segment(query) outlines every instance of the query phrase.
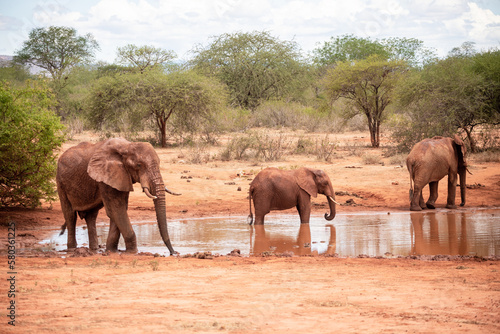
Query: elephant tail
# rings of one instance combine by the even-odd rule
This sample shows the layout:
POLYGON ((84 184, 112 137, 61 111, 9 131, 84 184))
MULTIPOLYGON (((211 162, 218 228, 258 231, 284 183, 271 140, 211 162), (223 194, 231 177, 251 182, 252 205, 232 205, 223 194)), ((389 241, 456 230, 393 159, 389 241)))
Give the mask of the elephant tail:
POLYGON ((408 164, 408 168, 410 176, 410 185, 409 196, 411 202, 413 198, 414 189, 413 186, 413 168, 412 164, 408 164))
POLYGON ((59 235, 61 235, 59 236, 63 235, 66 229, 66 223, 64 223, 61 227, 61 231, 59 235))
POLYGON ((247 217, 247 221, 249 225, 252 225, 253 221, 252 204, 252 189, 250 189, 249 192, 249 216, 247 217))

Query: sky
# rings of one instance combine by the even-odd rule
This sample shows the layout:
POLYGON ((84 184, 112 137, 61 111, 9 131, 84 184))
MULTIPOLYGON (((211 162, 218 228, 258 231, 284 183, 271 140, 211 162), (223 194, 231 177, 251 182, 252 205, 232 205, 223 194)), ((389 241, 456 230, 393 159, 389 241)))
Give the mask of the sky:
POLYGON ((325 0, 321 1, 307 0, 286 1, 282 0, 93 0, 86 1, 61 0, 0 0, 0 55, 14 55, 28 37, 29 32, 35 27, 64 26, 76 28, 78 35, 92 34, 102 49, 96 53, 96 59, 112 63, 116 58, 117 48, 131 43, 137 46, 150 45, 175 52, 180 60, 189 59, 195 46, 208 46, 214 37, 226 33, 265 31, 282 40, 295 40, 306 55, 333 37, 349 34, 364 38, 379 39, 391 37, 415 38, 423 41, 424 46, 435 49, 439 57, 445 57, 451 49, 467 41, 474 42, 477 51, 500 47, 500 0, 325 0))

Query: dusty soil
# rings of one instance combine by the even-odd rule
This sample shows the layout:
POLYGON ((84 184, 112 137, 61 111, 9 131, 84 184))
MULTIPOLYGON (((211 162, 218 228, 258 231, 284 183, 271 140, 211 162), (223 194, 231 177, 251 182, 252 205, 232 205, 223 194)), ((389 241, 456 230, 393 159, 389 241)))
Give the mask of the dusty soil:
MULTIPOLYGON (((0 211, 1 259, 6 283, 14 275, 13 285, 1 284, 0 306, 4 309, 0 332, 44 333, 49 332, 113 333, 118 332, 226 332, 235 333, 258 332, 337 332, 358 333, 403 332, 426 333, 500 333, 500 260, 446 258, 442 261, 404 259, 346 258, 318 256, 267 257, 209 256, 204 259, 179 257, 155 257, 151 255, 107 254, 91 255, 86 248, 80 248, 76 257, 63 257, 39 244, 47 232, 44 227, 60 226, 63 222, 59 202, 35 210, 13 209, 0 211), (9 268, 7 252, 9 223, 16 228, 15 244, 17 251, 14 267, 9 268), (15 327, 8 325, 8 307, 15 301, 15 327)), ((162 174, 167 187, 184 195, 167 197, 167 218, 240 215, 248 214, 247 186, 258 171, 268 166, 287 168, 305 166, 323 169, 329 174, 342 204, 337 212, 378 211, 408 211, 409 178, 402 155, 399 159, 383 157, 384 149, 368 148, 369 138, 365 133, 349 133, 331 137, 338 145, 332 162, 319 162, 314 155, 288 155, 284 161, 272 163, 228 162, 212 159, 202 164, 189 163, 194 151, 176 148, 156 149, 162 162, 162 174), (367 155, 378 156, 377 164, 365 165, 362 158, 367 155)), ((467 205, 459 211, 480 207, 500 207, 500 164, 478 162, 471 157, 467 205)), ((129 200, 130 220, 154 220, 155 215, 151 201, 136 187, 129 200)), ((446 181, 442 180, 437 205, 444 208, 446 200, 446 181)), ((313 207, 313 214, 323 214, 325 199, 318 196, 313 207)), ((64 150, 87 138, 84 134, 65 144, 64 150)), ((220 151, 220 146, 208 150, 212 157, 220 151)), ((108 222, 102 210, 97 222, 108 222)))

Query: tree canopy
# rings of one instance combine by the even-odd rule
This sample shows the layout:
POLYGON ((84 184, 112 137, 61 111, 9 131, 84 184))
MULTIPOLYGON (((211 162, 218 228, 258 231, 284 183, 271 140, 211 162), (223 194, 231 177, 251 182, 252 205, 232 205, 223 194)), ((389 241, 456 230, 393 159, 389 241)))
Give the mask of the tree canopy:
POLYGON ((215 37, 208 47, 201 46, 194 50, 194 57, 191 64, 195 69, 206 75, 215 77, 228 86, 232 104, 236 106, 253 110, 263 101, 275 98, 285 98, 301 84, 301 79, 307 72, 306 66, 297 43, 292 41, 283 41, 273 36, 269 32, 263 31, 261 32, 225 34, 215 37))
POLYGON ((413 72, 409 79, 401 84, 399 91, 399 103, 410 121, 400 131, 411 132, 415 142, 423 138, 438 135, 452 135, 460 129, 464 131, 469 141, 471 151, 475 153, 478 149, 473 134, 474 129, 480 125, 489 124, 498 124, 500 120, 500 114, 498 108, 499 94, 499 80, 495 73, 500 75, 500 53, 497 51, 476 56, 453 56, 427 66, 422 70, 413 72))
POLYGON ((351 116, 360 113, 365 115, 370 133, 372 147, 379 147, 380 143, 380 125, 384 118, 384 112, 388 105, 393 102, 394 94, 394 89, 400 77, 405 71, 407 67, 405 62, 395 60, 391 61, 387 61, 378 56, 371 56, 366 59, 360 60, 354 62, 350 61, 338 62, 335 67, 329 69, 323 80, 325 90, 330 100, 334 101, 340 98, 344 98, 348 103, 349 109, 345 111, 347 116, 351 116))
POLYGON ((418 67, 436 58, 434 50, 425 47, 422 41, 414 38, 403 38, 395 37, 379 40, 373 40, 370 38, 365 38, 357 37, 351 34, 347 34, 341 36, 331 37, 329 41, 324 42, 323 45, 313 50, 313 60, 319 67, 332 66, 338 62, 362 60, 374 55, 386 60, 401 60, 406 61, 411 67, 418 67))
POLYGON ((224 88, 217 81, 202 76, 192 71, 178 71, 166 74, 160 71, 148 71, 143 74, 131 73, 113 77, 103 77, 97 81, 90 96, 89 106, 90 112, 90 118, 95 127, 99 128, 107 124, 118 126, 123 123, 135 125, 140 125, 146 118, 154 121, 159 131, 161 147, 166 147, 167 138, 167 123, 174 115, 179 119, 177 122, 179 126, 183 126, 185 130, 210 116, 214 112, 223 108, 226 100, 224 88))
POLYGON ((119 64, 131 66, 138 69, 142 73, 149 68, 153 68, 160 65, 165 66, 170 64, 172 60, 176 58, 175 52, 171 50, 167 50, 146 45, 144 46, 137 46, 130 44, 123 47, 119 47, 117 53, 117 61, 119 64))
POLYGON ((99 49, 99 45, 92 35, 78 36, 75 28, 51 26, 47 28, 35 28, 29 34, 29 39, 23 43, 22 48, 18 51, 14 57, 14 61, 21 64, 27 64, 37 66, 48 71, 53 79, 56 93, 66 85, 66 80, 70 70, 75 66, 91 60, 94 56, 94 52, 99 49))

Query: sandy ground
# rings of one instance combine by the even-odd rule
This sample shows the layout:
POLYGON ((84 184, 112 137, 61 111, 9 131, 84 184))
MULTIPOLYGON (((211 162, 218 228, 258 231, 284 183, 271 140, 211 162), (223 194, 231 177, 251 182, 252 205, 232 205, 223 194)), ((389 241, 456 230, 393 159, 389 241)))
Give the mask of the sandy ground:
MULTIPOLYGON (((206 332, 253 333, 297 332, 396 333, 500 333, 500 261, 448 258, 444 262, 403 259, 345 258, 319 256, 267 257, 210 256, 206 259, 119 254, 89 256, 86 248, 79 249, 81 256, 64 258, 38 244, 47 232, 40 227, 62 225, 63 219, 59 202, 34 210, 13 209, 0 211, 0 236, 4 283, 0 285, 0 305, 4 311, 0 332, 44 333, 160 332, 165 333, 206 332), (16 258, 6 256, 9 223, 16 228, 16 258), (8 325, 11 303, 15 303, 15 327, 8 325)), ((332 162, 320 162, 313 156, 287 156, 285 161, 271 163, 209 161, 202 164, 188 163, 192 151, 176 148, 156 149, 162 162, 162 174, 167 187, 184 195, 167 197, 167 218, 181 218, 248 214, 247 186, 257 172, 268 166, 287 168, 305 166, 323 169, 330 175, 340 203, 354 200, 355 205, 341 205, 337 212, 378 211, 408 211, 409 176, 402 159, 382 158, 384 149, 368 149, 368 135, 361 133, 331 136, 339 144, 332 162), (362 158, 364 154, 380 155, 379 164, 365 165, 362 158)), ((500 207, 500 163, 479 163, 471 157, 467 205, 459 211, 480 207, 500 207)), ((154 220, 153 204, 136 185, 128 203, 131 220, 154 220)), ((446 199, 446 181, 442 180, 437 207, 444 207, 446 199)), ((314 204, 312 214, 323 214, 326 207, 314 204)), ((85 138, 83 134, 62 148, 67 149, 85 138)), ((97 222, 108 222, 102 210, 97 222)), ((321 204, 326 201, 319 195, 314 203, 321 204)), ((216 147, 209 151, 214 156, 222 148, 216 147)))

